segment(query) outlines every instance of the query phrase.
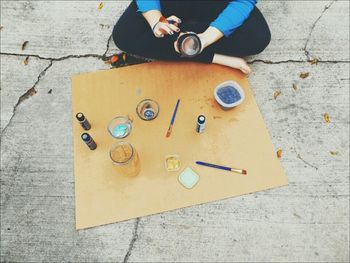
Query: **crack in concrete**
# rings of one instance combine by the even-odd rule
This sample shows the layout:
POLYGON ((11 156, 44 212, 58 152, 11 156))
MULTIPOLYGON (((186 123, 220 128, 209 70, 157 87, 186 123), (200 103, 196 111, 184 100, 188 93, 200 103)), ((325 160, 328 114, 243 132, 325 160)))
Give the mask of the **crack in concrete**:
POLYGON ((133 249, 135 243, 138 237, 138 229, 140 221, 140 218, 136 218, 136 220, 134 226, 133 234, 130 242, 128 250, 125 256, 123 261, 124 263, 128 262, 128 260, 130 256, 133 249))
MULTIPOLYGON (((107 58, 106 53, 108 52, 109 48, 109 43, 105 52, 103 55, 93 54, 71 55, 69 55, 57 58, 43 57, 38 55, 32 54, 28 54, 6 53, 0 53, 0 55, 16 56, 21 57, 32 57, 44 60, 53 61, 51 62, 61 61, 72 58, 92 58, 90 57, 101 59, 103 60, 107 58)), ((247 63, 250 64, 258 63, 271 64, 276 64, 297 63, 308 63, 311 61, 307 60, 295 60, 291 59, 285 60, 276 60, 276 61, 261 59, 254 59, 252 60, 248 60, 247 63)), ((350 63, 350 60, 318 60, 317 63, 334 63, 332 64, 341 63, 350 63)), ((132 55, 136 57, 138 56, 134 55, 132 55)), ((110 36, 109 40, 112 37, 110 36)))
POLYGON ((300 154, 297 154, 298 159, 299 159, 305 163, 307 165, 317 170, 318 170, 318 167, 315 166, 306 161, 302 158, 300 154))
POLYGON ((13 119, 16 113, 18 106, 24 101, 37 93, 36 88, 35 90, 36 85, 40 82, 41 78, 45 75, 46 71, 54 64, 52 63, 54 62, 50 61, 49 65, 44 68, 45 69, 41 71, 32 87, 30 88, 24 93, 20 96, 17 102, 13 108, 13 112, 11 117, 7 124, 6 125, 2 130, 1 133, 1 137, 12 122, 13 119))
MULTIPOLYGON (((259 63, 270 64, 278 64, 295 63, 310 63, 310 61, 308 60, 285 60, 275 61, 259 59, 253 59, 255 60, 250 60, 246 62, 249 64, 259 63)), ((317 63, 329 63, 333 64, 342 63, 350 63, 350 60, 318 60, 317 63)))
POLYGON ((52 62, 61 61, 73 58, 95 58, 102 59, 102 60, 106 59, 106 54, 108 53, 110 45, 110 40, 112 39, 112 35, 110 35, 107 41, 105 52, 101 55, 92 53, 77 55, 72 54, 56 58, 54 57, 44 57, 39 55, 33 54, 24 54, 12 53, 0 52, 0 55, 2 55, 17 56, 22 57, 32 57, 37 58, 43 60, 48 60, 52 62))
POLYGON ((39 55, 33 54, 27 54, 9 53, 0 53, 0 55, 18 56, 21 57, 31 57, 38 58, 38 59, 51 61, 53 62, 60 61, 72 58, 87 58, 92 57, 100 59, 104 58, 104 55, 92 54, 73 55, 67 55, 62 57, 54 58, 48 57, 44 57, 39 55))
POLYGON ((106 57, 106 55, 108 51, 110 46, 110 42, 112 38, 112 34, 111 34, 108 39, 107 41, 106 48, 105 52, 104 53, 101 58, 101 59, 105 59, 106 57))
POLYGON ((304 46, 303 49, 306 57, 308 61, 312 60, 314 58, 307 49, 307 47, 311 38, 313 32, 317 24, 320 20, 322 17, 326 12, 337 0, 332 0, 334 1, 329 2, 324 8, 320 15, 315 21, 312 25, 309 33, 304 46))
POLYGON ((2 130, 1 133, 1 137, 2 137, 4 133, 11 124, 14 117, 16 113, 16 111, 19 105, 24 101, 37 93, 36 88, 35 90, 36 85, 40 82, 41 78, 45 75, 46 72, 53 64, 55 62, 61 61, 73 58, 96 58, 104 60, 106 59, 106 55, 109 49, 110 43, 111 38, 112 40, 112 35, 110 35, 107 41, 106 48, 105 52, 101 55, 95 54, 71 55, 69 55, 57 58, 43 57, 39 55, 32 54, 28 54, 6 53, 1 53, 0 51, 0 55, 6 55, 24 57, 34 57, 43 60, 48 60, 50 64, 46 67, 45 67, 43 71, 41 71, 37 78, 37 79, 33 86, 20 96, 17 102, 13 108, 13 112, 11 117, 6 125, 2 130))

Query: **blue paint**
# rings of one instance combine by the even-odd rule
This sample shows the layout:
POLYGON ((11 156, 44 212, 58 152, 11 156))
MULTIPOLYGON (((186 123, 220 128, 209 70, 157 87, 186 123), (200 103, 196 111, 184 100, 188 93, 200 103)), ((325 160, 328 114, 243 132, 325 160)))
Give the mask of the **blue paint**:
POLYGON ((113 132, 113 136, 114 136, 118 138, 124 137, 128 132, 129 127, 127 126, 129 125, 121 124, 119 125, 118 125, 114 128, 113 132))
POLYGON ((218 97, 225 103, 227 104, 231 104, 241 100, 241 96, 237 89, 231 86, 224 86, 226 87, 219 88, 217 92, 218 97))
POLYGON ((153 110, 154 109, 149 108, 147 109, 145 109, 143 114, 145 119, 150 120, 154 118, 155 114, 153 110))

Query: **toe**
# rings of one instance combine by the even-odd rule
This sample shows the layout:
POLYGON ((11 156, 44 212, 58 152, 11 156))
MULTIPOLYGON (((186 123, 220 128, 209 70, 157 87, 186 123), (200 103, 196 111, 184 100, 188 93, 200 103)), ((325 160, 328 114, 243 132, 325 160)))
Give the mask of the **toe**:
POLYGON ((246 66, 243 66, 239 69, 245 74, 250 74, 251 70, 249 66, 245 65, 246 66))

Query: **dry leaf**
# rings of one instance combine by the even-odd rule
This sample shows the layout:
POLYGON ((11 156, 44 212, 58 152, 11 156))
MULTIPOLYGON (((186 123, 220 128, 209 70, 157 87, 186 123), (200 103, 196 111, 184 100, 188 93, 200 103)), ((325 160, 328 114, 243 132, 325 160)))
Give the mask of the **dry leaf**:
POLYGON ((26 47, 29 42, 30 41, 27 41, 23 42, 23 43, 21 47, 22 52, 26 47))
POLYGON ((24 65, 28 65, 29 60, 29 56, 27 56, 24 60, 24 62, 23 60, 24 65))
POLYGON ((100 2, 98 6, 98 8, 100 11, 103 7, 103 2, 100 2))
POLYGON ((101 28, 102 29, 106 28, 109 29, 110 27, 110 25, 100 24, 99 24, 101 28))
POLYGON ((330 121, 331 123, 330 118, 328 113, 324 113, 323 116, 323 117, 325 121, 325 122, 330 123, 330 121))
POLYGON ((313 58, 309 60, 309 61, 311 65, 316 64, 320 61, 316 58, 313 58))
POLYGON ((304 79, 308 77, 309 76, 309 72, 304 72, 300 73, 299 77, 300 75, 300 78, 304 79))
POLYGON ((298 86, 295 84, 293 84, 293 88, 295 91, 298 90, 298 86))
POLYGON ((280 158, 282 157, 282 149, 279 149, 276 153, 277 157, 280 158))
POLYGON ((275 91, 274 95, 274 99, 275 99, 282 93, 280 92, 282 91, 279 90, 275 91))
POLYGON ((294 216, 300 219, 302 217, 296 213, 293 213, 294 216))
POLYGON ((338 151, 330 151, 330 154, 334 156, 337 155, 338 155, 338 151))

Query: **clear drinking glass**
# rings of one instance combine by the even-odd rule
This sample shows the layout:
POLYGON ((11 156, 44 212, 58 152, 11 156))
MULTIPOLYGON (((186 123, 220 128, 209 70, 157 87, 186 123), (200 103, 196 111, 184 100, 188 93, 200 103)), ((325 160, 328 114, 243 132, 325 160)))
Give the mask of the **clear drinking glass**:
POLYGON ((140 167, 140 162, 138 154, 135 149, 131 144, 127 142, 122 141, 112 145, 112 146, 110 150, 110 157, 113 163, 118 169, 121 174, 128 176, 135 176, 139 174, 141 166, 140 167))
POLYGON ((127 137, 130 133, 132 129, 132 123, 130 119, 128 117, 124 116, 117 116, 111 120, 108 126, 108 130, 112 137, 119 139, 127 137))
POLYGON ((154 119, 158 116, 159 112, 159 105, 156 101, 149 99, 144 99, 146 100, 142 100, 137 106, 136 111, 138 115, 142 120, 149 121, 154 119))

